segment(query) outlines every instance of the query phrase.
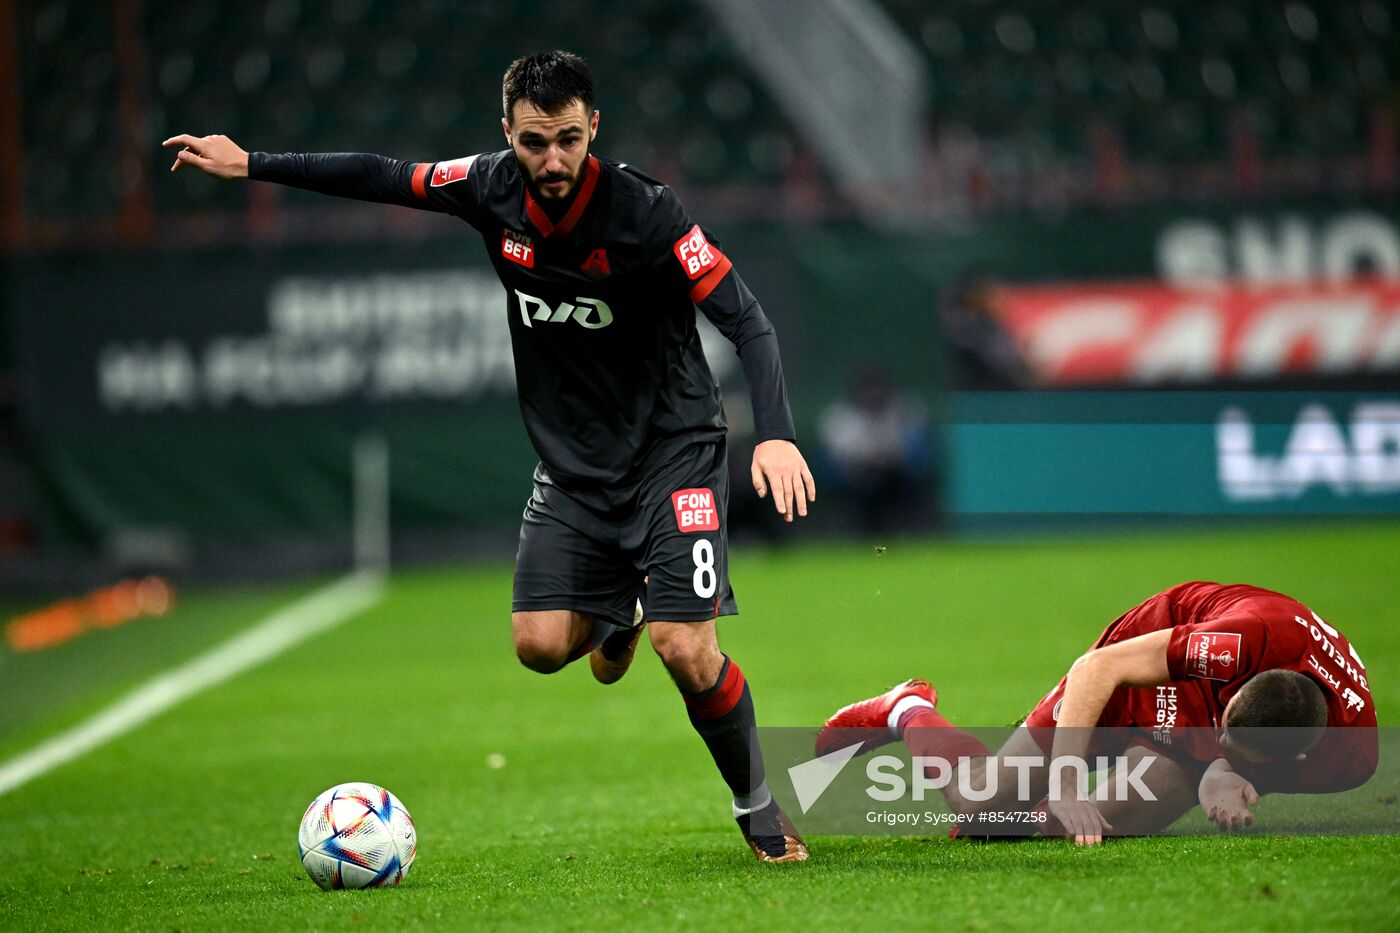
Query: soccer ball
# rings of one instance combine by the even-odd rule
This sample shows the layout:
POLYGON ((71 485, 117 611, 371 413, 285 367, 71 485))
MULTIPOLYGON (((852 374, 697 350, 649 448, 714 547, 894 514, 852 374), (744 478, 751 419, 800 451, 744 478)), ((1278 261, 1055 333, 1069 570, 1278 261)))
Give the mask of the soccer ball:
POLYGON ((416 831, 411 817, 400 801, 385 789, 369 783, 355 782, 337 785, 325 791, 312 802, 302 817, 298 838, 301 861, 309 876, 323 889, 380 887, 398 885, 408 873, 416 856, 416 831))

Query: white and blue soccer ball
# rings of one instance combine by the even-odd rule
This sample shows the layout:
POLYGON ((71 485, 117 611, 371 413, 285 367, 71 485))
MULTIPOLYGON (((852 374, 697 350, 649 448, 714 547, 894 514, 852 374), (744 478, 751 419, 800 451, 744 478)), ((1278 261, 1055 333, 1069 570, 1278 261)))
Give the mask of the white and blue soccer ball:
POLYGON ((416 831, 411 817, 400 801, 385 789, 371 783, 353 782, 338 785, 327 790, 313 801, 302 817, 298 838, 301 861, 309 876, 323 889, 354 889, 397 885, 407 876, 416 856, 416 831))

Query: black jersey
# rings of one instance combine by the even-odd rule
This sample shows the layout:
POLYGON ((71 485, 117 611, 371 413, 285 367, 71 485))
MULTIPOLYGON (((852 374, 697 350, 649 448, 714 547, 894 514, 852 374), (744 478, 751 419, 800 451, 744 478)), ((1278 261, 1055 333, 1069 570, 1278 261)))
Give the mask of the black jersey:
POLYGON ((736 347, 752 394, 757 440, 795 439, 773 328, 710 232, 693 222, 672 190, 631 167, 590 155, 582 179, 563 213, 551 217, 532 197, 512 150, 435 163, 402 162, 368 154, 249 154, 249 177, 350 197, 436 209, 458 216, 478 230, 506 294, 520 406, 529 437, 553 480, 576 485, 612 486, 634 482, 650 453, 665 442, 714 439, 726 432, 718 387, 703 354, 694 314, 697 306, 736 347))

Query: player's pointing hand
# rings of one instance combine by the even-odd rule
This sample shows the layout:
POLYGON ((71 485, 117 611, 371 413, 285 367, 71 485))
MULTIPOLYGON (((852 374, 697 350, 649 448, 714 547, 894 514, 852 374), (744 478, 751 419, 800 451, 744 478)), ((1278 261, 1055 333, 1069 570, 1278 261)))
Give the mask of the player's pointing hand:
POLYGON ((170 138, 161 143, 164 148, 181 147, 171 168, 172 173, 186 164, 192 165, 214 176, 227 179, 246 178, 248 174, 248 153, 226 136, 214 135, 199 137, 182 134, 170 138))
POLYGON ((755 491, 760 498, 767 496, 771 488, 775 508, 790 524, 796 516, 807 516, 808 503, 815 501, 815 482, 805 461, 795 444, 786 440, 768 440, 755 446, 751 470, 751 477, 755 491))

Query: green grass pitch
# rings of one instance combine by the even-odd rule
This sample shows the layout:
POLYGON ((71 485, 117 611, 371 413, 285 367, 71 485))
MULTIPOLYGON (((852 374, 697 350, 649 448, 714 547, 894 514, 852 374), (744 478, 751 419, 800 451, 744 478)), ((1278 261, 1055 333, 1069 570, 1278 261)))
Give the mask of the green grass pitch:
MULTIPOLYGON (((1400 837, 1306 838, 1200 836, 1118 841, 1088 851, 1057 841, 987 847, 935 838, 811 838, 811 863, 773 867, 755 863, 729 818, 726 793, 655 656, 645 652, 620 685, 597 687, 582 664, 544 678, 515 663, 508 635, 509 565, 399 573, 378 607, 244 675, 200 695, 132 733, 1 798, 0 929, 341 929, 462 928, 861 929, 890 925, 960 929, 1400 929, 1400 837), (411 810, 420 832, 419 860, 402 888, 324 893, 307 880, 296 858, 295 830, 304 806, 327 785, 368 779, 392 789, 411 810)), ((1252 582, 1296 595, 1349 635, 1366 661, 1383 726, 1400 706, 1400 524, 1275 525, 1163 535, 1060 538, 1028 543, 890 542, 887 551, 853 543, 734 554, 733 576, 744 616, 721 623, 722 645, 744 665, 763 725, 816 725, 837 706, 913 675, 933 679, 953 720, 995 726, 1020 717, 1113 616, 1163 587, 1189 578, 1252 582)), ((0 655, 0 761, 10 758, 156 672, 217 642, 297 596, 296 587, 189 594, 176 612, 31 655, 0 655)))

